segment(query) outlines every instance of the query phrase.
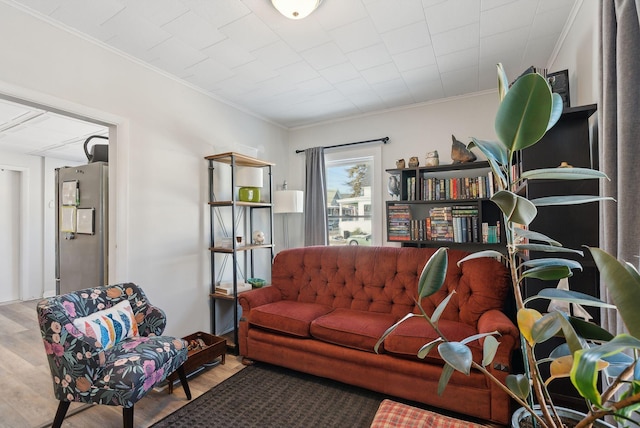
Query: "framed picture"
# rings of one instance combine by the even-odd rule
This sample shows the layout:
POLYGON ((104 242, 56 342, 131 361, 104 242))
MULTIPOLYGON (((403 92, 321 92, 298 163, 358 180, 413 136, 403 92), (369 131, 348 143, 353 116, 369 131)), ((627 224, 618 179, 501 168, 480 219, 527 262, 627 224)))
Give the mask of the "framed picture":
POLYGON ((67 206, 77 206, 79 197, 79 184, 78 180, 74 180, 70 181, 65 181, 62 183, 61 200, 62 205, 67 206))
POLYGON ((88 234, 93 235, 95 232, 95 219, 94 221, 95 213, 95 208, 77 208, 77 223, 76 227, 79 234, 88 234))
POLYGON ((60 206, 60 231, 66 233, 76 233, 76 206, 60 206))
POLYGON ((570 107, 570 102, 569 79, 568 70, 563 70, 547 74, 547 79, 552 89, 552 93, 553 92, 557 93, 562 97, 564 109, 570 107))

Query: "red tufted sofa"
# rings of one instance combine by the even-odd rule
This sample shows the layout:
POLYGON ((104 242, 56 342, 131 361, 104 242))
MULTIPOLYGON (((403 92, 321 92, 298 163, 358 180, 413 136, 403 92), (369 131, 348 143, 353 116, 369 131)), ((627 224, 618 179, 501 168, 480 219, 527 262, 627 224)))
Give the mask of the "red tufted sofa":
MULTIPOLYGON (((455 371, 442 397, 437 395, 437 387, 443 364, 435 350, 422 361, 415 356, 419 348, 436 337, 433 329, 421 318, 411 318, 389 336, 378 354, 373 351, 374 345, 385 330, 409 312, 416 312, 417 281, 425 263, 436 249, 416 248, 343 246, 339 247, 306 247, 282 251, 275 258, 272 270, 272 285, 241 294, 239 299, 244 314, 240 322, 239 345, 240 354, 247 358, 282 366, 502 424, 508 424, 510 412, 510 398, 481 373, 474 371, 468 376, 455 371)), ((441 317, 439 327, 448 340, 456 341, 480 332, 500 331, 500 346, 491 368, 492 374, 502 381, 507 376, 512 352, 519 342, 517 328, 501 310, 510 289, 507 269, 497 261, 487 258, 471 260, 458 267, 456 263, 468 253, 449 249, 447 277, 442 289, 422 302, 426 312, 432 311, 452 290, 456 292, 441 317)), ((481 360, 481 344, 477 341, 470 343, 476 362, 481 360)))

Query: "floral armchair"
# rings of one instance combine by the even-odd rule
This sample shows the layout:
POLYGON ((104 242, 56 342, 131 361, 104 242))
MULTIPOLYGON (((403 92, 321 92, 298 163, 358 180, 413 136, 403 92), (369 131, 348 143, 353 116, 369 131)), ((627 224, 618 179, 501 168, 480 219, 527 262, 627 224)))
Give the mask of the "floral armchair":
POLYGON ((133 407, 152 387, 174 372, 178 373, 187 398, 192 399, 182 364, 187 360, 187 343, 181 339, 162 335, 166 324, 166 317, 162 310, 151 305, 141 288, 131 282, 82 290, 42 300, 37 305, 39 324, 53 379, 54 395, 60 402, 53 425, 57 428, 61 425, 71 402, 78 402, 122 406, 124 427, 133 427, 133 407))

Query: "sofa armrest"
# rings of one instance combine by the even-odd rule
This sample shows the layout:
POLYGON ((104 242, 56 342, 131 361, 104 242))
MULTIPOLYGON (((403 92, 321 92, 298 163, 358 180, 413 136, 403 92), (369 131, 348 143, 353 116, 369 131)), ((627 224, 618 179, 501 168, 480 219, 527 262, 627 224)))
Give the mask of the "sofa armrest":
POLYGON ((244 292, 239 295, 239 302, 242 308, 242 311, 245 316, 249 313, 251 309, 266 304, 275 302, 281 300, 282 296, 279 289, 274 287, 266 287, 244 292))
POLYGON ((486 333, 494 331, 498 331, 501 336, 510 336, 517 342, 519 335, 519 331, 513 322, 501 311, 495 309, 493 310, 489 310, 482 314, 478 320, 478 324, 477 328, 479 333, 486 333))

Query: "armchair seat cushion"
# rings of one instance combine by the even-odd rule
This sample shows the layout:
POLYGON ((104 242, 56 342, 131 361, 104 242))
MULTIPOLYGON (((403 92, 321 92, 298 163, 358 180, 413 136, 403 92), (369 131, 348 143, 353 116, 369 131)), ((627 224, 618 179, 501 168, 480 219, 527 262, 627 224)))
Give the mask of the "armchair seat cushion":
POLYGON ((156 384, 162 381, 181 366, 187 359, 187 344, 184 340, 167 336, 150 336, 129 338, 118 343, 105 353, 106 360, 100 372, 100 376, 88 390, 83 392, 88 396, 93 395, 91 399, 85 401, 101 404, 121 405, 125 407, 130 407, 141 398, 156 384))

